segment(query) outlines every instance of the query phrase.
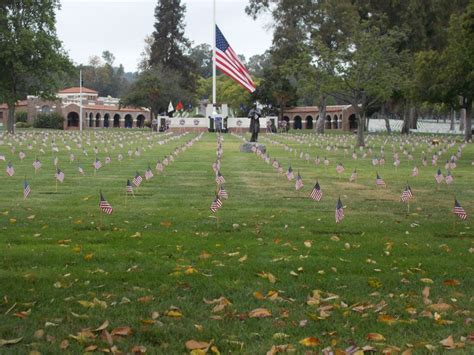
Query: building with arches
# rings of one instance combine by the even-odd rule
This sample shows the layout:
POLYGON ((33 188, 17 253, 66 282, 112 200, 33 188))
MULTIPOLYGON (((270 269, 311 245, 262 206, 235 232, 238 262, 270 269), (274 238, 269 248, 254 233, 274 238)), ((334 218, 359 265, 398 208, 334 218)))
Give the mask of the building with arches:
MULTIPOLYGON (((331 105, 333 106, 326 106, 325 129, 336 130, 349 131, 357 129, 357 122, 354 108, 350 105, 331 105)), ((294 129, 312 129, 316 127, 316 122, 319 118, 319 106, 300 106, 298 107, 288 108, 283 111, 283 118, 287 123, 287 127, 294 129)))
MULTIPOLYGON (((143 108, 125 107, 121 107, 119 103, 120 99, 109 97, 99 97, 97 91, 83 87, 82 90, 82 119, 83 129, 108 128, 144 128, 145 122, 150 120, 150 113, 148 109, 143 108)), ((35 96, 28 96, 27 99, 19 102, 16 109, 19 111, 26 111, 28 114, 28 122, 33 123, 38 114, 56 112, 64 117, 64 130, 70 130, 79 129, 80 125, 80 87, 73 87, 59 91, 57 94, 58 99, 55 101, 44 100, 35 96)), ((0 105, 0 120, 2 118, 5 125, 8 114, 8 109, 6 105, 0 105)))

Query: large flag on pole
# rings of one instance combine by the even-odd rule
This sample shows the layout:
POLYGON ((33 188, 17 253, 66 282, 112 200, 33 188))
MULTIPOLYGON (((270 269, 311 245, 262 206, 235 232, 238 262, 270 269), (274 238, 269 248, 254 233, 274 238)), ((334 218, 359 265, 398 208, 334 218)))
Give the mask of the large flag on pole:
POLYGON ((234 80, 251 93, 255 91, 255 85, 248 71, 229 44, 216 24, 215 53, 215 57, 214 59, 217 67, 225 74, 234 80))

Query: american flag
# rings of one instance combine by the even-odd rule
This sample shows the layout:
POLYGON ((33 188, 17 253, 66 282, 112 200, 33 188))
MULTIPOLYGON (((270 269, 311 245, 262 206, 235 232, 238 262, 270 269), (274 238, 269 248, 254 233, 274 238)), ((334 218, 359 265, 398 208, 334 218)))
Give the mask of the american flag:
POLYGON ((122 161, 123 159, 123 155, 122 154, 118 154, 117 159, 118 161, 122 161))
POLYGON ((352 157, 355 161, 357 159, 357 155, 355 151, 352 153, 352 157))
POLYGON ((442 182, 444 180, 444 176, 442 174, 440 169, 439 168, 435 176, 435 179, 438 184, 442 182))
POLYGON ((78 166, 78 170, 81 175, 84 175, 85 174, 83 168, 80 166, 78 166))
POLYGON ((24 199, 27 199, 31 191, 31 190, 30 186, 26 180, 24 182, 24 199))
POLYGON ((228 199, 228 194, 224 187, 224 185, 221 185, 218 192, 218 196, 221 198, 228 199))
POLYGON ((467 219, 467 214, 463 208, 455 198, 455 203, 453 211, 454 214, 460 218, 460 219, 465 220, 467 219))
POLYGON ((342 164, 343 163, 338 163, 336 167, 336 172, 340 174, 344 172, 344 168, 342 164))
POLYGON ((344 216, 344 212, 342 203, 339 197, 336 205, 335 216, 336 223, 340 223, 343 220, 344 216))
POLYGON ((94 161, 93 166, 95 170, 99 170, 102 166, 102 164, 98 158, 96 158, 95 163, 94 161))
POLYGON ((216 175, 216 176, 215 180, 217 184, 221 185, 221 184, 225 183, 225 179, 224 178, 220 172, 219 170, 216 175))
POLYGON ((69 158, 71 163, 72 162, 76 159, 75 158, 74 154, 71 153, 69 158))
POLYGON ((324 165, 327 166, 328 166, 330 162, 329 161, 325 156, 324 161, 324 165))
POLYGON ((410 185, 406 185, 405 189, 402 193, 401 196, 401 200, 404 202, 409 202, 409 201, 413 196, 411 189, 409 186, 410 185))
POLYGON ((133 196, 133 189, 132 185, 130 181, 130 179, 127 179, 126 191, 127 193, 131 193, 133 196))
POLYGON ((163 165, 160 160, 158 160, 156 166, 156 170, 161 173, 161 171, 162 173, 164 169, 163 165))
POLYGON ((0 155, 0 159, 1 161, 5 161, 6 160, 5 155, 1 154, 0 155))
POLYGON ((294 177, 293 170, 291 166, 290 165, 286 173, 287 178, 290 182, 294 177))
POLYGON ((108 155, 105 159, 105 164, 110 164, 111 162, 111 157, 109 156, 108 155))
POLYGON ((22 151, 20 151, 19 156, 20 160, 23 160, 26 156, 26 154, 22 151))
POLYGON ((55 167, 56 166, 58 165, 58 157, 55 157, 53 161, 55 167))
POLYGON ((299 190, 303 187, 303 183, 300 173, 298 172, 295 183, 295 190, 299 190))
POLYGON ((11 161, 7 164, 6 172, 10 177, 14 175, 14 169, 12 164, 11 161))
POLYGON ((217 67, 225 74, 234 80, 251 93, 255 91, 255 85, 249 73, 227 41, 216 24, 216 55, 214 59, 217 67))
POLYGON ((319 182, 316 182, 316 183, 312 191, 311 192, 310 196, 313 200, 320 201, 322 197, 323 194, 320 187, 319 182))
POLYGON ((216 196, 212 203, 210 207, 211 212, 214 213, 220 208, 222 207, 222 202, 219 197, 220 196, 216 196))
POLYGON ((149 165, 148 168, 145 172, 145 178, 147 181, 151 179, 154 175, 149 165))
POLYGON ((357 177, 357 172, 355 168, 351 175, 349 179, 350 182, 352 182, 356 181, 357 177))
POLYGON ((139 187, 143 179, 142 178, 138 172, 136 172, 136 174, 134 178, 133 179, 133 184, 137 187, 139 187))
POLYGON ((100 191, 100 199, 99 206, 100 210, 107 214, 112 214, 113 210, 112 206, 106 201, 102 193, 100 191))
POLYGON ((415 166, 412 171, 412 176, 414 177, 418 176, 419 172, 419 168, 418 170, 417 166, 415 166))
POLYGON ((445 179, 446 184, 448 184, 448 185, 452 183, 454 179, 453 178, 450 171, 448 169, 445 179))
POLYGON ((427 159, 425 155, 422 160, 422 162, 423 166, 427 166, 427 159))
POLYGON ((273 168, 278 169, 279 165, 278 161, 277 161, 274 157, 273 162, 272 164, 273 168))
POLYGON ((377 186, 381 186, 385 187, 386 185, 384 181, 377 172, 376 180, 376 184, 377 186))
POLYGON ((41 167, 41 162, 37 159, 35 159, 34 163, 33 161, 33 166, 35 170, 39 170, 41 167))
POLYGON ((315 160, 315 164, 318 165, 319 165, 321 160, 320 159, 319 155, 318 155, 315 160))
POLYGON ((55 177, 59 182, 63 183, 65 176, 65 174, 58 168, 56 172, 55 177))
POLYGON ((375 157, 372 159, 372 163, 374 166, 378 165, 379 162, 377 157, 375 157))

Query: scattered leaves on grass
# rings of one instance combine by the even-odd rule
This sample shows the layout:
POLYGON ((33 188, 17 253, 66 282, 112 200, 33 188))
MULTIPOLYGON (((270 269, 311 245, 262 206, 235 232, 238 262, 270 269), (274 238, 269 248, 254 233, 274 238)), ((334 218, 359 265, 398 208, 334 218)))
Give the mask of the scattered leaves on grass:
POLYGON ((318 338, 312 337, 307 337, 299 341, 300 344, 304 346, 310 347, 314 347, 319 345, 320 344, 320 340, 318 338))
POLYGON ((8 345, 13 345, 19 343, 21 340, 22 342, 23 337, 19 337, 21 338, 11 339, 0 339, 0 347, 2 347, 8 345))
POLYGON ((129 327, 119 327, 114 329, 113 329, 110 334, 113 336, 122 336, 124 337, 132 335, 132 329, 129 327))
POLYGON ((382 334, 378 333, 368 333, 367 338, 367 340, 379 342, 382 342, 386 340, 384 336, 382 334))
POLYGON ((275 283, 276 282, 276 278, 273 274, 265 272, 261 272, 257 274, 259 276, 263 278, 268 279, 271 283, 275 283))
POLYGON ((458 280, 454 279, 448 279, 443 281, 443 284, 447 286, 459 286, 460 284, 460 282, 458 280))
POLYGON ((271 315, 272 315, 270 311, 264 308, 258 308, 249 312, 249 317, 252 318, 262 318, 271 317, 271 315))

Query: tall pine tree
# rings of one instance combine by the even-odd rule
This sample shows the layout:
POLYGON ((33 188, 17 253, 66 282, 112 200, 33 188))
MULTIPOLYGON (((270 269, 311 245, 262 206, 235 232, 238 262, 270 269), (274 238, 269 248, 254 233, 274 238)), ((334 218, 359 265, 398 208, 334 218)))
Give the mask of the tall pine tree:
POLYGON ((172 70, 181 74, 181 78, 178 80, 182 87, 194 91, 196 87, 196 81, 195 74, 196 70, 195 65, 187 54, 191 45, 189 40, 184 36, 184 18, 186 10, 186 6, 181 4, 181 0, 158 0, 155 10, 155 20, 153 36, 153 42, 151 46, 151 50, 149 64, 152 66, 160 66, 164 71, 168 70, 172 70))

